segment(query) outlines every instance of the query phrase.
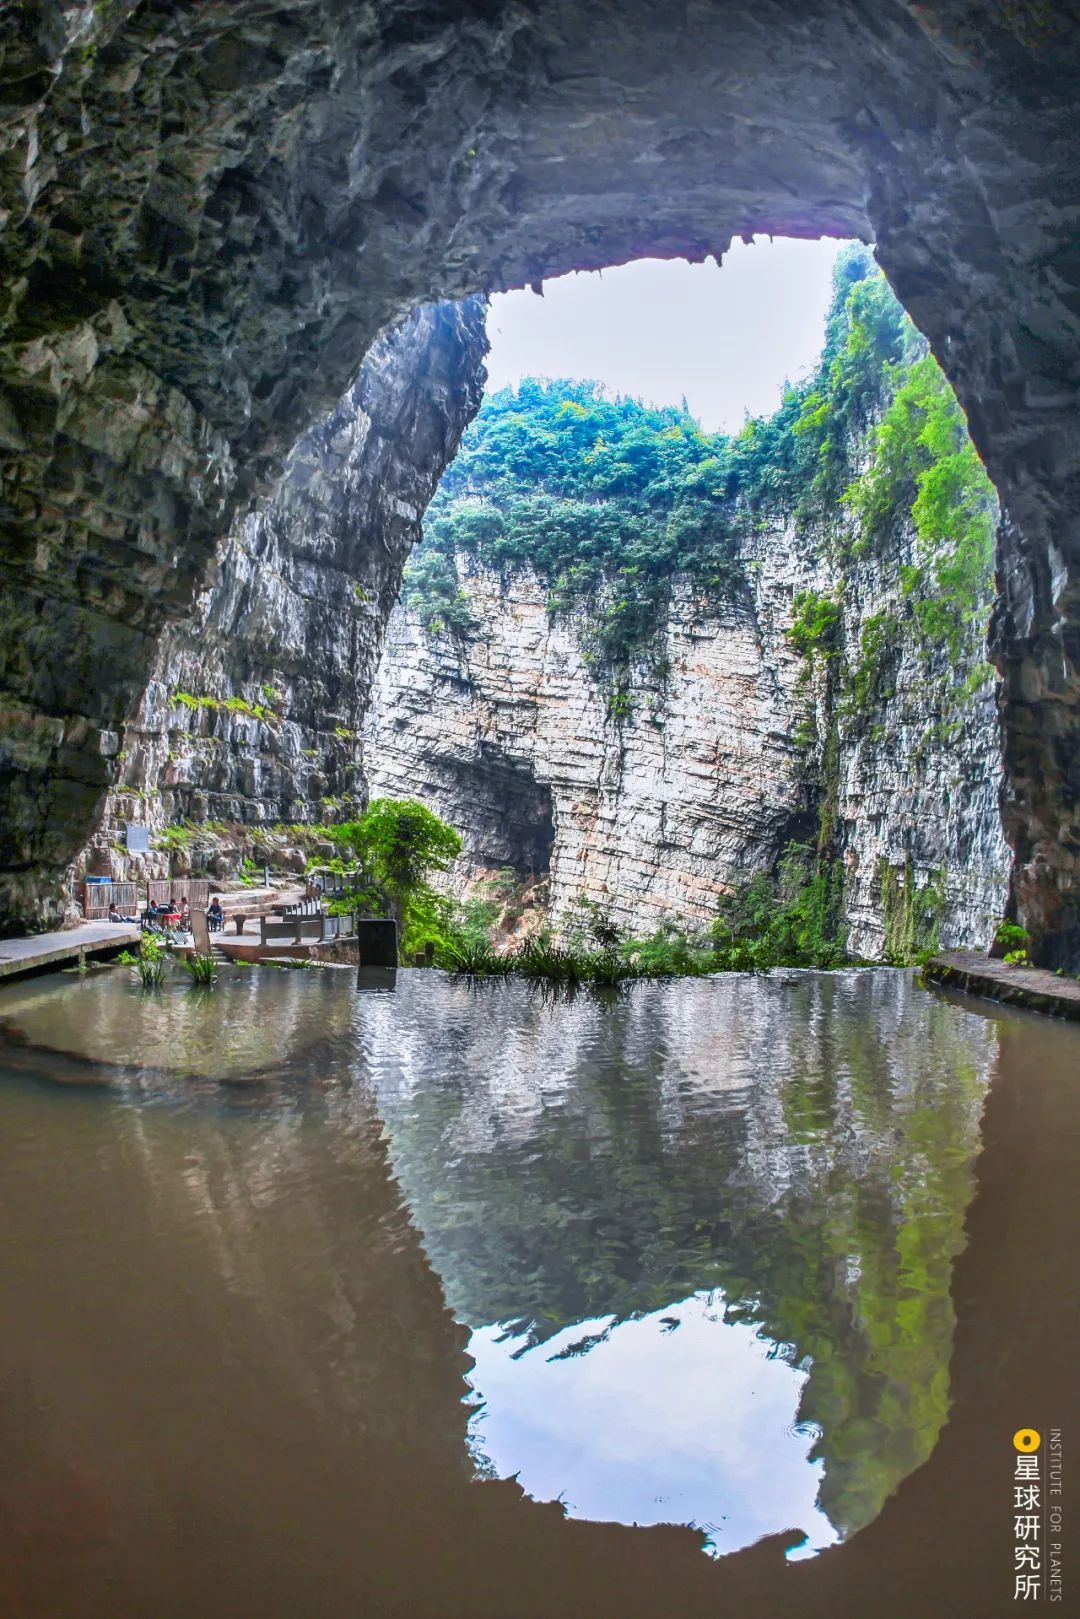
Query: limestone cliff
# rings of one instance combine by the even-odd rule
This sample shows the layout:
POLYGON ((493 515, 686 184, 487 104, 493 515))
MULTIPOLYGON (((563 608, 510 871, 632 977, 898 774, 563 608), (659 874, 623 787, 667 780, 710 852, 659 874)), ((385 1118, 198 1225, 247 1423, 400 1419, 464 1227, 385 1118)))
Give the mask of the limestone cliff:
MULTIPOLYGON (((249 825, 336 818, 364 793, 358 765, 358 740, 388 615, 399 590, 402 566, 419 533, 423 511, 480 398, 486 342, 482 301, 423 307, 377 345, 338 408, 291 452, 275 499, 260 512, 239 521, 221 549, 213 576, 191 617, 167 625, 151 679, 122 738, 120 777, 86 858, 92 868, 127 875, 133 868, 117 844, 120 822, 145 822, 155 832, 178 820, 249 825)), ((165 855, 134 864, 135 872, 165 870, 165 855)))
POLYGON ((269 494, 291 447, 339 399, 376 336, 416 304, 650 256, 721 254, 735 233, 838 234, 873 239, 895 287, 957 387, 1003 503, 994 656, 1005 673, 1004 740, 1016 901, 1047 963, 1080 962, 1080 829, 1075 815, 1080 726, 1080 595, 1077 204, 1075 7, 1064 0, 802 4, 679 7, 637 0, 603 10, 571 0, 541 6, 304 1, 269 8, 259 0, 28 1, 5 8, 0 30, 0 260, 0 452, 3 462, 3 642, 0 648, 0 931, 52 920, 64 871, 90 831, 114 772, 119 730, 155 667, 163 623, 192 607, 207 564, 239 508, 269 494))
POLYGON ((901 571, 914 557, 914 536, 903 527, 888 552, 844 567, 838 663, 808 662, 794 650, 787 632, 800 591, 833 592, 840 578, 825 541, 810 549, 786 524, 762 525, 742 540, 746 590, 720 604, 701 601, 685 581, 676 588, 650 657, 635 664, 628 684, 615 689, 590 658, 584 617, 549 613, 549 584, 527 569, 502 576, 468 556, 457 557, 458 574, 477 628, 470 634, 425 631, 417 612, 400 605, 393 614, 365 737, 371 792, 419 796, 460 829, 467 845, 456 877, 461 885, 507 864, 521 872, 549 870, 553 915, 558 922, 581 895, 596 901, 621 924, 640 932, 667 918, 708 921, 724 888, 774 860, 788 840, 816 838, 823 807, 835 806, 835 845, 845 868, 845 915, 853 952, 877 958, 898 946, 899 911, 932 910, 944 944, 986 943, 1005 900, 1009 858, 999 816, 1000 752, 993 676, 972 637, 962 669, 941 653, 929 658, 901 634, 884 650, 861 704, 842 694, 837 670, 859 668, 868 620, 878 622, 901 597, 901 571))

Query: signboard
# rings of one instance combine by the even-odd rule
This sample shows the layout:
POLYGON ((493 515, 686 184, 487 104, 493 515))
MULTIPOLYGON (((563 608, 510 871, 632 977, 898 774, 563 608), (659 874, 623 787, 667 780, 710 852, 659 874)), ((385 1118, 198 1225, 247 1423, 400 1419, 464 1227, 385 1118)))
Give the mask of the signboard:
POLYGON ((144 854, 150 851, 150 835, 148 826, 132 823, 126 823, 126 846, 129 854, 144 854))

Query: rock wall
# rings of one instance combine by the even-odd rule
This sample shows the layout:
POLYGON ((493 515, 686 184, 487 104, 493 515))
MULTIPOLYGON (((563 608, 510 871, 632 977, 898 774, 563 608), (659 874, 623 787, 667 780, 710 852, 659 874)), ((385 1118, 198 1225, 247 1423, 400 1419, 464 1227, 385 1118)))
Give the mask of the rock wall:
POLYGON ((278 494, 270 506, 238 523, 220 552, 213 582, 200 597, 193 617, 167 625, 150 682, 121 738, 120 779, 83 861, 92 869, 138 875, 168 862, 161 856, 131 863, 119 842, 123 821, 144 822, 156 832, 176 821, 259 824, 334 819, 364 797, 358 741, 387 620, 428 500, 480 400, 486 344, 483 301, 423 307, 377 345, 338 408, 289 457, 278 494))
POLYGON ((209 561, 238 509, 269 494, 291 447, 340 397, 376 336, 421 300, 459 296, 640 256, 721 254, 735 233, 838 234, 876 241, 883 266, 956 387, 1002 501, 1001 586, 994 654, 1004 672, 1006 811, 1018 861, 1015 895, 1044 960, 1080 959, 1080 571, 1078 394, 1080 275, 1076 246, 1076 11, 1071 3, 910 0, 679 7, 637 0, 601 12, 576 0, 543 5, 304 0, 269 9, 259 0, 98 0, 77 6, 33 0, 6 9, 0 29, 0 391, 3 611, 0 644, 0 929, 54 918, 64 870, 87 834, 114 773, 120 728, 154 669, 163 624, 192 607, 209 561))
MULTIPOLYGON (((547 844, 553 917, 562 921, 579 896, 596 901, 622 925, 641 933, 667 918, 707 922, 730 884, 773 862, 787 841, 816 838, 824 795, 834 798, 851 950, 879 958, 889 943, 883 864, 909 895, 942 885, 941 937, 949 945, 987 942, 1006 898, 1009 858, 999 815, 1000 752, 993 672, 959 705, 951 701, 965 676, 943 653, 928 664, 911 640, 895 643, 882 663, 876 692, 860 710, 833 694, 825 667, 810 670, 786 637, 797 591, 834 589, 838 576, 823 547, 816 554, 784 527, 772 526, 742 541, 747 590, 729 603, 708 605, 680 586, 650 657, 637 663, 628 686, 614 689, 587 655, 587 624, 580 618, 548 615, 548 586, 531 571, 501 576, 459 554, 456 566, 478 627, 473 635, 429 634, 402 605, 393 612, 364 743, 371 792, 420 796, 463 833, 466 848, 455 878, 460 887, 506 864, 523 874, 540 869, 547 844)), ((900 600, 899 568, 914 555, 911 533, 901 533, 892 552, 844 569, 843 661, 855 664, 866 619, 900 600)), ((982 648, 972 643, 968 668, 977 669, 982 648)))

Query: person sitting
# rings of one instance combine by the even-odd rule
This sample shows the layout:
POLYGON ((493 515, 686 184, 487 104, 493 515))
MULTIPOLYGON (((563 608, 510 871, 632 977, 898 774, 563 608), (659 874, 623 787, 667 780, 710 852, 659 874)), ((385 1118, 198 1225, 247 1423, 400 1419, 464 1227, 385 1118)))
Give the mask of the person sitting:
POLYGON ((113 902, 109 905, 108 921, 112 923, 134 924, 138 919, 133 916, 122 914, 117 904, 113 902))
POLYGON ((142 925, 153 933, 160 933, 165 925, 165 919, 168 915, 168 905, 158 905, 152 900, 146 900, 146 910, 142 911, 142 925))
POLYGON ((181 932, 186 933, 191 932, 191 919, 189 899, 185 896, 181 900, 178 926, 181 932))
POLYGON ((224 913, 220 903, 219 897, 214 895, 207 910, 207 922, 209 931, 221 931, 224 927, 224 913))

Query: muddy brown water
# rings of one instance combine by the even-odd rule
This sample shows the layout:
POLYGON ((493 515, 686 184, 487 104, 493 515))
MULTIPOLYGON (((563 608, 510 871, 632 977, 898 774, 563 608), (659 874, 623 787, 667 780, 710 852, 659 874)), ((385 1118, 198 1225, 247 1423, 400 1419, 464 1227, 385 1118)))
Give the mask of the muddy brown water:
POLYGON ((175 981, 147 996, 116 970, 35 980, 0 991, 0 1615, 44 1619, 495 1615, 778 1614, 989 1615, 1013 1611, 1012 1434, 1021 1425, 1074 1433, 1080 1029, 924 990, 906 972, 786 973, 638 986, 612 998, 547 996, 516 982, 474 986, 435 973, 235 971, 207 994, 175 981))

